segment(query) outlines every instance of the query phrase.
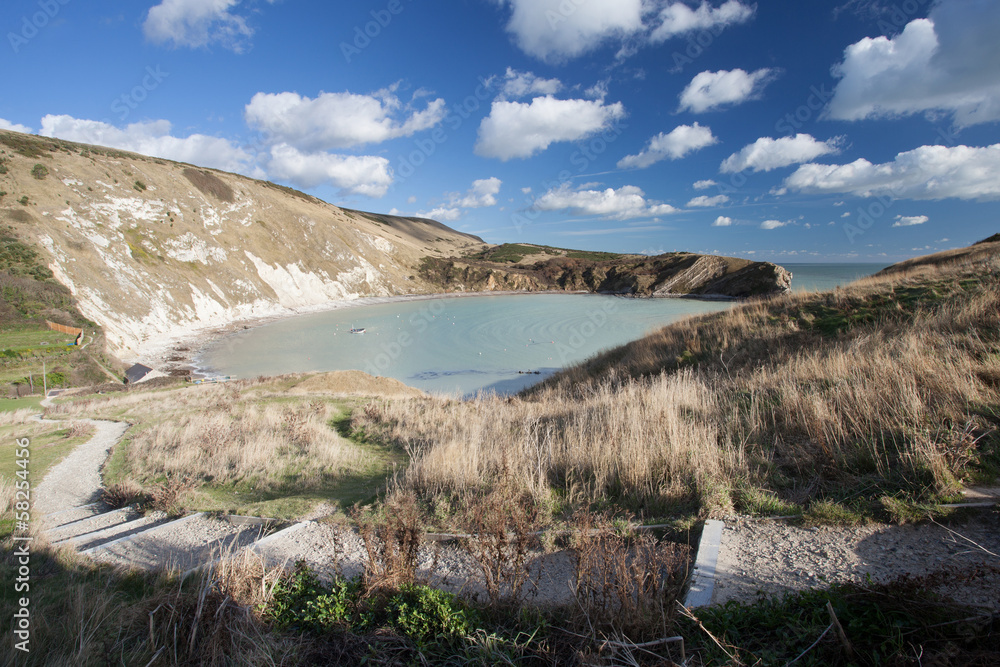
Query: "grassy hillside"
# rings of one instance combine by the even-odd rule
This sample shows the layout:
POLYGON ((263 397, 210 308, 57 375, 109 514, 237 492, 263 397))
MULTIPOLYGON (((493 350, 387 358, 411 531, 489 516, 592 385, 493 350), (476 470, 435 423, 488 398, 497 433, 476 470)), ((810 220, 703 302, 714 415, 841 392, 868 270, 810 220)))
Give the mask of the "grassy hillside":
POLYGON ((372 214, 343 209, 293 189, 241 176, 111 149, 0 130, 0 222, 38 255, 38 260, 74 295, 77 310, 104 330, 110 351, 129 363, 154 348, 161 353, 173 337, 184 337, 194 330, 227 325, 242 319, 277 314, 359 296, 384 296, 435 291, 419 277, 417 267, 422 257, 455 256, 483 248, 481 238, 457 232, 435 221, 372 214))
POLYGON ((37 249, 19 238, 12 227, 0 227, 0 387, 15 384, 31 389, 37 384, 37 393, 41 393, 43 369, 47 374, 46 379, 49 387, 75 386, 108 380, 105 367, 115 368, 115 361, 103 357, 103 336, 98 326, 81 315, 69 290, 55 279, 37 249), (72 336, 49 330, 46 320, 87 329, 86 350, 66 346, 74 340, 72 336))
POLYGON ((1000 470, 1000 246, 992 242, 953 262, 929 260, 824 294, 792 294, 744 305, 724 313, 692 318, 569 369, 519 397, 457 402, 430 398, 385 404, 357 418, 359 427, 415 453, 405 480, 430 498, 444 499, 493 480, 501 471, 513 471, 541 504, 554 501, 561 507, 609 503, 653 516, 666 516, 682 510, 711 514, 736 510, 749 513, 828 511, 831 503, 839 503, 844 516, 898 516, 903 508, 951 498, 964 484, 996 479, 1000 470))
MULTIPOLYGON (((690 664, 914 664, 994 665, 1000 648, 998 618, 939 598, 952 573, 813 590, 779 599, 699 610, 695 616, 676 611, 685 562, 683 543, 696 517, 721 513, 796 514, 813 523, 920 519, 938 511, 932 505, 968 483, 995 480, 1000 470, 1000 243, 993 242, 950 262, 936 256, 829 293, 789 295, 682 322, 572 368, 518 397, 457 401, 416 395, 356 378, 292 377, 74 399, 53 414, 129 419, 138 425, 104 470, 109 479, 134 485, 118 491, 172 497, 180 506, 294 515, 322 500, 349 503, 389 487, 366 512, 350 514, 371 540, 371 569, 358 579, 321 582, 306 569, 268 570, 252 557, 227 563, 199 581, 111 570, 36 543, 33 566, 46 577, 33 598, 34 640, 48 648, 25 664, 401 664, 658 665, 680 660, 678 646, 662 638, 683 636, 690 664), (413 582, 415 564, 404 556, 430 525, 475 535, 459 543, 510 583, 524 572, 536 530, 546 530, 547 549, 565 549, 576 594, 568 606, 536 609, 501 588, 484 600, 460 599, 413 582), (674 522, 675 532, 641 535, 626 527, 631 520, 674 522), (856 658, 848 663, 841 643, 828 634, 832 613, 843 623, 856 658), (390 464, 410 461, 392 485, 390 464), (346 396, 351 387, 372 397, 346 396)), ((16 562, 9 554, 0 564, 5 578, 15 577, 16 562)), ((0 596, 4 614, 16 608, 9 590, 0 596)), ((6 488, 3 507, 9 515, 11 492, 6 488)))

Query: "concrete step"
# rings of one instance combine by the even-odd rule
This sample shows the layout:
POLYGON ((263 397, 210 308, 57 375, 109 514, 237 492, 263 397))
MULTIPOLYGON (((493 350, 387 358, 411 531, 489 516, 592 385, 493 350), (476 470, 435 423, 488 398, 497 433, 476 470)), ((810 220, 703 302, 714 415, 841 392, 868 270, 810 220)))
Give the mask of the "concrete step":
POLYGON ((131 536, 165 523, 169 521, 168 516, 160 511, 124 522, 115 524, 102 529, 82 534, 59 542, 56 546, 67 546, 79 550, 87 550, 98 547, 103 544, 131 536))
POLYGON ((120 509, 95 513, 73 521, 67 522, 47 530, 46 534, 49 540, 56 545, 86 534, 102 530, 116 525, 134 520, 141 515, 134 507, 126 507, 120 509))
POLYGON ((75 522, 104 512, 108 509, 101 501, 44 515, 40 519, 41 525, 47 529, 52 529, 66 524, 75 522))
POLYGON ((231 520, 199 513, 157 525, 121 538, 106 542, 82 552, 100 561, 149 570, 174 569, 185 572, 212 562, 229 553, 235 553, 257 541, 268 530, 265 522, 231 520))

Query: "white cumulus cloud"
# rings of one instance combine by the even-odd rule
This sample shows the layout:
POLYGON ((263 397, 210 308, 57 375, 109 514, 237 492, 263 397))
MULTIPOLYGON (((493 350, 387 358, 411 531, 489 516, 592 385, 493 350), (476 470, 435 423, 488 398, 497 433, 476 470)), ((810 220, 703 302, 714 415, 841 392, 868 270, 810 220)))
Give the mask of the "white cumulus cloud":
POLYGON ((792 222, 785 222, 777 220, 772 219, 770 220, 766 220, 760 224, 760 228, 764 230, 772 230, 787 226, 792 222))
POLYGON ((1000 200, 1000 143, 984 147, 954 146, 925 146, 898 154, 892 162, 877 164, 861 159, 845 165, 830 165, 808 164, 800 166, 783 184, 790 189, 812 194, 845 193, 863 197, 886 196, 903 199, 930 200, 953 198, 968 200, 1000 200))
POLYGON ((0 117, 0 129, 29 134, 32 133, 32 128, 19 124, 14 123, 0 117))
POLYGON ((736 173, 751 168, 754 172, 769 171, 791 165, 807 162, 824 155, 838 152, 843 139, 838 136, 824 142, 816 139, 810 135, 801 133, 791 137, 773 138, 763 137, 728 157, 720 166, 720 171, 724 173, 736 173))
POLYGON ((609 40, 622 40, 643 30, 644 0, 497 0, 500 4, 510 6, 512 11, 507 27, 517 45, 526 53, 546 62, 562 62, 593 50, 609 40))
POLYGON ((732 218, 725 216, 719 216, 712 224, 713 227, 725 227, 732 226, 733 222, 732 218))
POLYGON ((700 180, 695 182, 692 187, 696 190, 704 190, 719 185, 716 181, 709 179, 704 180, 700 180))
POLYGON ((416 213, 415 217, 435 220, 441 222, 454 222, 461 218, 462 212, 460 208, 439 207, 429 210, 416 213))
POLYGON ((543 95, 551 95, 559 92, 564 87, 560 79, 547 79, 539 77, 531 72, 520 72, 508 67, 504 76, 501 95, 508 99, 514 99, 543 95))
POLYGON ((662 42, 672 37, 696 30, 715 30, 749 21, 755 13, 755 6, 747 6, 736 0, 729 0, 715 9, 705 0, 695 9, 682 2, 671 2, 659 12, 659 26, 652 31, 650 38, 653 43, 662 42))
POLYGON ((722 194, 712 197, 702 195, 694 198, 689 201, 686 206, 689 208, 697 207, 708 208, 719 206, 730 201, 728 196, 722 194))
POLYGON ((254 32, 244 17, 229 11, 240 4, 240 0, 164 0, 150 9, 143 25, 144 34, 149 41, 158 44, 169 44, 175 47, 186 47, 197 48, 215 44, 239 53, 245 51, 254 32))
POLYGON ((479 156, 497 158, 505 161, 515 158, 526 158, 546 149, 554 142, 576 141, 593 135, 610 126, 612 122, 625 116, 625 109, 621 103, 607 105, 597 100, 560 100, 550 96, 536 97, 530 104, 501 100, 494 101, 489 116, 484 119, 480 126, 475 151, 479 156))
POLYGON ((845 49, 844 60, 833 69, 840 79, 827 110, 828 117, 841 120, 860 120, 865 118, 902 116, 923 112, 952 114, 955 124, 961 127, 1000 120, 1000 51, 997 47, 997 27, 1000 23, 1000 4, 994 0, 963 0, 934 3, 927 18, 910 21, 900 34, 893 37, 865 38, 845 49))
POLYGON ((497 203, 496 195, 499 194, 502 184, 501 179, 494 177, 486 179, 481 179, 474 181, 471 187, 468 191, 465 196, 459 199, 456 197, 453 201, 458 206, 466 208, 479 208, 495 206, 497 203))
POLYGON ((496 197, 499 193, 502 185, 501 179, 494 177, 475 180, 465 194, 457 192, 446 195, 447 204, 429 210, 416 213, 417 217, 431 218, 440 221, 453 222, 460 219, 466 209, 482 208, 495 206, 497 202, 496 197))
POLYGON ((697 150, 718 143, 718 139, 714 137, 710 128, 695 123, 691 125, 682 125, 677 127, 669 133, 660 133, 652 138, 645 149, 636 155, 629 155, 619 161, 617 166, 622 169, 634 168, 643 169, 665 159, 679 159, 697 150))
POLYGON ((78 142, 105 146, 156 157, 194 164, 200 166, 257 176, 262 175, 253 166, 252 156, 229 140, 200 134, 193 134, 186 137, 176 137, 171 134, 172 125, 169 121, 161 120, 131 124, 122 129, 103 122, 75 118, 68 115, 47 115, 42 118, 41 135, 78 142))
POLYGON ((704 71, 696 75, 680 95, 679 111, 690 111, 694 113, 701 113, 713 110, 723 106, 736 105, 758 97, 764 88, 775 76, 774 70, 765 68, 749 73, 741 69, 735 69, 730 71, 722 70, 716 72, 704 71))
POLYGON ((248 124, 266 135, 267 142, 285 143, 304 151, 337 149, 383 142, 395 138, 408 136, 432 128, 441 122, 447 114, 444 99, 436 99, 429 102, 424 110, 406 109, 390 87, 369 95, 350 93, 321 93, 315 98, 305 97, 291 91, 276 94, 256 93, 245 109, 245 117, 248 124))
POLYGON ((925 215, 917 216, 909 216, 897 215, 892 227, 903 227, 920 225, 929 221, 929 217, 925 215))
POLYGON ((604 190, 586 189, 574 189, 568 183, 550 190, 536 200, 533 205, 534 209, 544 211, 570 211, 576 214, 623 220, 641 217, 651 217, 675 213, 677 209, 669 205, 647 199, 644 192, 636 186, 624 186, 618 189, 608 188, 604 190))
POLYGON ((521 51, 546 62, 560 63, 582 55, 607 44, 622 47, 618 55, 634 53, 638 47, 647 44, 659 44, 670 38, 697 30, 718 30, 750 20, 756 9, 738 0, 728 0, 717 7, 704 0, 694 9, 684 2, 661 0, 496 0, 498 4, 510 8, 511 13, 506 27, 521 51))
POLYGON ((386 158, 374 156, 347 156, 321 152, 315 153, 304 153, 292 146, 282 143, 272 147, 267 167, 268 175, 272 178, 289 182, 306 189, 327 185, 338 188, 342 194, 358 194, 374 198, 383 197, 394 180, 386 158))

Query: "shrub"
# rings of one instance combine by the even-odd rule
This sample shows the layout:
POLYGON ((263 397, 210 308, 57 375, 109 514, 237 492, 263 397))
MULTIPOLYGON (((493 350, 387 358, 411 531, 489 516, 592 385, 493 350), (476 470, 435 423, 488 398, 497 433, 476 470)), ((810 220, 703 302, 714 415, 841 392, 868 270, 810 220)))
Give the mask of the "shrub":
POLYGON ((49 170, 43 165, 37 162, 32 169, 31 173, 34 178, 38 180, 44 180, 49 174, 49 170))
POLYGON ((384 515, 380 521, 370 514, 363 516, 359 509, 354 509, 353 518, 357 521, 367 555, 364 580, 368 590, 395 589, 407 584, 412 584, 414 580, 425 515, 417 503, 416 496, 412 491, 394 493, 387 501, 383 509, 384 515))
POLYGON ((133 186, 133 188, 139 192, 144 192, 147 188, 146 184, 140 180, 136 180, 133 186))
POLYGON ((261 606, 262 616, 280 629, 323 634, 336 630, 370 633, 383 628, 392 628, 409 637, 419 645, 460 639, 472 633, 477 624, 477 614, 455 595, 425 586, 407 584, 394 591, 384 590, 374 595, 366 594, 367 587, 362 579, 334 579, 329 586, 322 584, 314 573, 300 560, 292 572, 277 582, 270 601, 261 606))
POLYGON ((104 489, 102 496, 103 502, 112 509, 117 509, 138 503, 140 504, 145 502, 149 499, 144 493, 140 485, 130 480, 125 481, 125 482, 114 484, 104 489))
POLYGON ((22 198, 20 198, 19 202, 22 206, 26 206, 29 204, 29 200, 28 196, 22 196, 22 198))
POLYGON ((464 502, 465 509, 461 519, 463 529, 471 535, 464 545, 482 571, 484 587, 491 603, 495 605, 502 600, 517 604, 525 593, 525 584, 530 580, 530 572, 526 562, 529 550, 538 543, 538 531, 541 525, 538 506, 529 492, 519 487, 506 471, 499 475, 490 492, 470 492, 464 502))

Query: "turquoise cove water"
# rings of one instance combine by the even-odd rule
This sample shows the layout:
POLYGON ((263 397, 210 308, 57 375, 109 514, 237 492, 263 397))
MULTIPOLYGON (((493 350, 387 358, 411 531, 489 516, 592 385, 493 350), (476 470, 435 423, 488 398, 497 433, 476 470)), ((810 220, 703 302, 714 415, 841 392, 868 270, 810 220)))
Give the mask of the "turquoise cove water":
MULTIPOLYGON (((240 378, 308 371, 361 370, 375 375, 392 377, 425 391, 466 396, 482 391, 512 394, 568 366, 606 349, 618 346, 687 316, 729 309, 732 303, 678 299, 638 299, 583 294, 530 294, 414 300, 347 308, 286 319, 223 338, 204 349, 197 360, 203 372, 240 378), (365 334, 352 334, 350 329, 364 327, 365 334)), ((883 268, 871 265, 801 265, 785 265, 794 273, 794 289, 828 289, 883 268)))

